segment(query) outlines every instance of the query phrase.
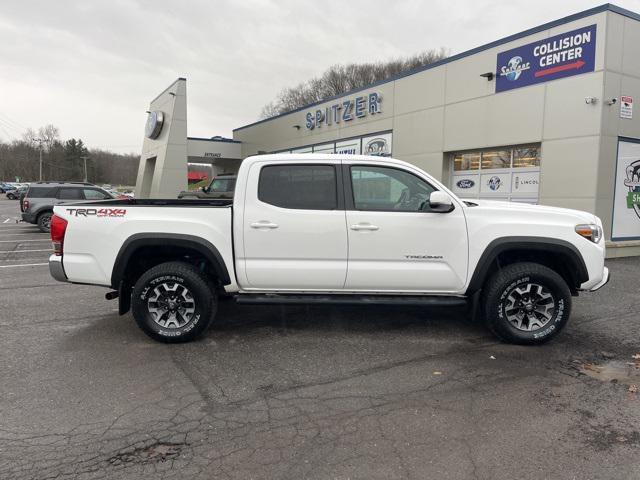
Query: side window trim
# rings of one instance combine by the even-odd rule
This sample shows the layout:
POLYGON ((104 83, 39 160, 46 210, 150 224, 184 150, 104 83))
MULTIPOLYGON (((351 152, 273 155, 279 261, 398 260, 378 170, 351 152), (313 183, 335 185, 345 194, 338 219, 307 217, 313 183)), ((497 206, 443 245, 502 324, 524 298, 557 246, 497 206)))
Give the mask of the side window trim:
POLYGON ((439 191, 439 189, 437 188, 428 181, 413 172, 395 166, 383 165, 377 165, 354 163, 342 165, 343 180, 345 195, 345 206, 346 210, 372 212, 372 213, 379 212, 406 213, 416 213, 416 211, 390 210, 364 210, 356 208, 352 181, 351 167, 361 167, 365 168, 370 167, 387 168, 403 172, 414 176, 424 182, 435 191, 439 191))
POLYGON ((277 208, 296 210, 291 208, 274 205, 261 199, 259 193, 262 171, 265 167, 278 166, 307 167, 305 166, 328 167, 332 167, 335 173, 336 189, 336 208, 328 210, 326 209, 314 209, 320 211, 336 211, 345 210, 345 201, 344 182, 343 165, 340 163, 315 163, 266 163, 260 166, 257 185, 258 189, 257 199, 261 202, 277 208))
POLYGON ((351 172, 351 168, 352 164, 345 164, 343 163, 341 168, 343 189, 344 191, 344 202, 345 210, 350 211, 356 210, 355 207, 354 195, 352 185, 351 172))

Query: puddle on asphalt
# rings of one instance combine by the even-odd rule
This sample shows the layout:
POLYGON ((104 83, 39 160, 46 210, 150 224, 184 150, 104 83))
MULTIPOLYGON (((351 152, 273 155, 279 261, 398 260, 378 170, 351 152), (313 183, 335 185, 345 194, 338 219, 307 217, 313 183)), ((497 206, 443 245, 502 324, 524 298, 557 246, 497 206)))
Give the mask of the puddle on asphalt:
POLYGON ((589 363, 582 365, 580 369, 581 372, 595 379, 606 382, 616 381, 628 385, 636 385, 640 384, 640 365, 639 361, 633 362, 614 360, 610 360, 598 365, 589 363))

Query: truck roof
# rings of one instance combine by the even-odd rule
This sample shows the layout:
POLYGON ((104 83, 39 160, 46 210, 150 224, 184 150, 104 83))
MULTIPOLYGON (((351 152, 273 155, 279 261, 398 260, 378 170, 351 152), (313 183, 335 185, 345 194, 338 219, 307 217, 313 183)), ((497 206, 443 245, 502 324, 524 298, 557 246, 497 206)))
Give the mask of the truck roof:
POLYGON ((265 161, 301 161, 310 163, 329 160, 339 160, 360 161, 368 163, 385 162, 389 162, 401 165, 409 166, 415 168, 414 166, 406 162, 390 157, 385 157, 369 155, 339 154, 323 153, 278 153, 274 154, 255 155, 246 158, 242 163, 255 163, 265 161))

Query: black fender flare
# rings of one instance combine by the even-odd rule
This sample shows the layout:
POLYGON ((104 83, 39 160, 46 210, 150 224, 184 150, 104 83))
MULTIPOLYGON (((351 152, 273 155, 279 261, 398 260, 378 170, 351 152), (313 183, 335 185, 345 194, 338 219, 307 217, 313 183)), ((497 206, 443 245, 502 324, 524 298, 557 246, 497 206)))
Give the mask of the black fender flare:
POLYGON ((213 266, 217 277, 223 285, 229 285, 231 281, 227 267, 222 256, 217 248, 210 242, 200 237, 184 234, 162 233, 142 233, 135 234, 126 239, 122 245, 116 257, 111 277, 111 287, 119 290, 124 279, 124 274, 133 254, 139 249, 150 246, 172 246, 188 248, 195 250, 209 261, 213 266))
POLYGON ((466 292, 467 296, 481 290, 489 272, 491 265, 500 254, 511 250, 540 251, 551 252, 562 257, 567 263, 575 284, 568 287, 573 291, 578 289, 580 285, 589 279, 588 271, 582 255, 576 246, 567 241, 559 239, 544 237, 510 236, 495 239, 486 247, 477 264, 466 292))

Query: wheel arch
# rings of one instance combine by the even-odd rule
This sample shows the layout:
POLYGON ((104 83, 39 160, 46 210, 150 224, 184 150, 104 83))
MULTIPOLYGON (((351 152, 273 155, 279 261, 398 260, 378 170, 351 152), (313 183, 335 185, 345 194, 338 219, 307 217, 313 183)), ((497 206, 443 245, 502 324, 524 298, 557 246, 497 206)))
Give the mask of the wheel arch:
MULTIPOLYGON (((122 315, 130 309, 130 291, 136 279, 130 278, 131 269, 135 264, 136 254, 146 251, 157 254, 161 252, 172 252, 165 259, 161 256, 154 257, 145 267, 147 269, 166 261, 179 260, 181 255, 193 253, 205 260, 214 271, 205 273, 215 278, 220 285, 229 285, 231 281, 227 267, 222 256, 217 248, 210 242, 200 237, 184 234, 160 233, 140 233, 131 236, 124 241, 116 257, 111 277, 111 287, 119 291, 119 313, 122 315)), ((139 277, 142 271, 134 269, 133 272, 139 277)))
POLYGON ((481 290, 487 279, 501 267, 517 262, 526 261, 542 264, 551 268, 562 276, 573 294, 576 294, 581 284, 589 279, 588 271, 583 258, 578 249, 567 241, 559 239, 543 237, 514 237, 503 237, 493 240, 486 248, 480 257, 470 281, 466 294, 471 295, 481 290))
POLYGON ((41 215, 48 213, 54 214, 53 207, 44 207, 40 209, 34 214, 37 222, 41 215))

